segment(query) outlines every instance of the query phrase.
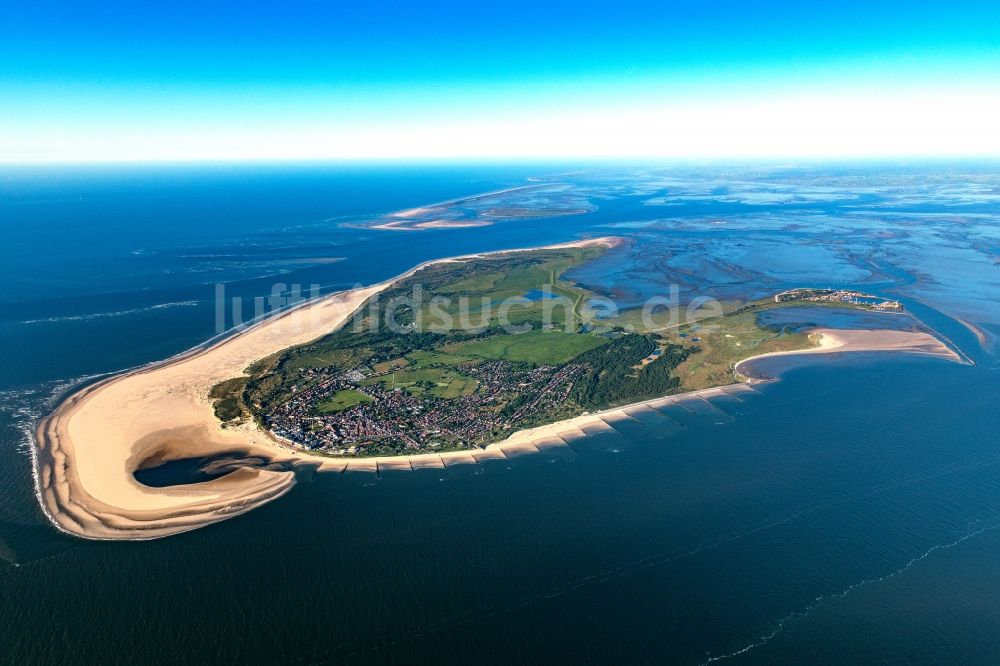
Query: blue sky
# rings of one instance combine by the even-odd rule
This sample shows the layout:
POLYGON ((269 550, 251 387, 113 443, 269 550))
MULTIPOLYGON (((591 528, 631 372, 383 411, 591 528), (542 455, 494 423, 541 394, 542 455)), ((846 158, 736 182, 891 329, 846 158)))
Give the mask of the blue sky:
POLYGON ((7 0, 0 13, 0 161, 156 159, 307 159, 610 156, 686 157, 851 154, 855 155, 1000 153, 1000 139, 985 110, 1000 115, 1000 7, 994 2, 722 2, 688 0, 668 2, 482 3, 211 3, 61 2, 7 0))

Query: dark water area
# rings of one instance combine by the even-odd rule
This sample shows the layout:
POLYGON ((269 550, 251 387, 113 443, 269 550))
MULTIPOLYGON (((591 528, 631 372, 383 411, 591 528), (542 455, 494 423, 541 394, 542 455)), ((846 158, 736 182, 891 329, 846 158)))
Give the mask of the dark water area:
POLYGON ((742 649, 777 631, 765 644, 746 653, 743 661, 797 660, 818 649, 832 663, 878 653, 891 661, 980 661, 997 653, 996 632, 969 630, 970 614, 979 626, 1000 619, 1000 598, 981 581, 1000 577, 1000 497, 996 493, 1000 456, 994 444, 1000 423, 991 405, 998 383, 972 385, 980 370, 938 362, 868 358, 811 362, 747 398, 714 406, 733 418, 727 423, 690 413, 668 438, 634 431, 560 457, 541 455, 448 470, 314 477, 278 502, 217 526, 158 542, 123 544, 86 543, 53 535, 34 535, 56 543, 55 552, 3 571, 3 622, 8 663, 58 661, 107 663, 109 653, 131 662, 194 663, 215 660, 263 663, 368 662, 393 663, 547 661, 692 663, 742 649))
MULTIPOLYGON (((675 181, 627 187, 586 215, 423 232, 380 232, 354 225, 394 210, 520 184, 545 168, 441 167, 170 169, 150 172, 39 171, 0 174, 0 226, 6 254, 0 300, 0 588, 0 663, 98 663, 705 663, 717 658, 733 663, 994 663, 1000 660, 1000 424, 998 365, 943 301, 987 325, 998 313, 981 305, 995 279, 993 264, 975 263, 962 276, 931 280, 933 265, 952 268, 958 242, 938 250, 939 261, 918 274, 909 259, 935 253, 920 225, 906 241, 894 236, 879 251, 892 270, 798 232, 801 251, 768 252, 786 240, 805 203, 795 203, 774 235, 764 220, 740 218, 757 204, 708 200, 745 187, 670 206, 648 204, 649 198, 678 194, 675 181), (301 475, 291 493, 265 507, 208 528, 164 540, 130 543, 85 542, 55 532, 38 510, 32 491, 26 431, 74 381, 176 354, 215 335, 214 285, 224 282, 227 295, 267 296, 275 282, 321 285, 324 291, 385 279, 427 259, 483 250, 530 246, 614 233, 632 240, 592 277, 634 299, 679 276, 735 295, 827 282, 903 298, 908 312, 975 358, 977 366, 877 353, 778 361, 781 380, 742 394, 684 401, 547 453, 443 470, 301 475), (707 209, 730 226, 696 227, 707 209)), ((150 485, 202 479, 203 460, 145 470, 150 485)), ((827 322, 849 327, 894 316, 830 310, 827 322)), ((824 236, 855 223, 847 217, 815 223, 824 236)), ((785 310, 771 324, 802 325, 785 310)), ((850 205, 885 203, 868 193, 850 205)), ((837 202, 808 203, 832 215, 837 202)), ((786 203, 765 206, 776 217, 786 203)))
POLYGON ((206 465, 210 464, 211 460, 204 458, 187 458, 169 461, 143 469, 137 470, 134 476, 139 483, 152 487, 166 487, 177 485, 204 482, 224 475, 225 473, 212 474, 206 470, 206 465))
POLYGON ((826 307, 820 308, 792 306, 761 311, 757 317, 758 323, 763 326, 780 330, 784 329, 796 331, 813 327, 824 327, 840 329, 883 329, 909 331, 928 329, 919 320, 907 313, 881 312, 848 308, 826 307))
POLYGON ((134 473, 135 480, 144 485, 154 487, 164 487, 204 482, 223 476, 240 467, 251 467, 277 469, 278 464, 257 456, 249 456, 245 452, 235 451, 220 453, 210 456, 162 461, 157 460, 149 461, 134 473))
POLYGON ((535 289, 537 290, 530 290, 521 297, 529 301, 535 302, 548 299, 558 298, 558 295, 551 292, 535 289))

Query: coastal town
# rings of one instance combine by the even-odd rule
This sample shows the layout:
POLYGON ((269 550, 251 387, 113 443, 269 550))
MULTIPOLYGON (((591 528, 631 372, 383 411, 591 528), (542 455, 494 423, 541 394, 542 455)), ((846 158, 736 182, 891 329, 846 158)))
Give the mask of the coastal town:
POLYGON ((395 385, 396 370, 391 368, 378 373, 365 365, 343 374, 327 374, 322 370, 311 370, 304 375, 310 386, 296 391, 293 398, 267 412, 262 420, 272 434, 293 446, 335 455, 354 455, 366 448, 404 450, 460 448, 485 443, 491 435, 509 432, 513 423, 523 424, 535 416, 567 402, 575 381, 583 375, 583 366, 576 364, 532 367, 501 360, 484 361, 456 366, 447 381, 451 383, 458 374, 465 378, 464 391, 450 398, 434 394, 435 389, 448 387, 424 379, 401 387, 395 385), (335 403, 336 396, 351 396, 330 410, 323 407, 335 403))
POLYGON ((794 301, 862 306, 875 311, 902 311, 902 304, 896 300, 885 299, 858 291, 838 289, 797 288, 778 293, 774 297, 774 303, 786 303, 794 301))

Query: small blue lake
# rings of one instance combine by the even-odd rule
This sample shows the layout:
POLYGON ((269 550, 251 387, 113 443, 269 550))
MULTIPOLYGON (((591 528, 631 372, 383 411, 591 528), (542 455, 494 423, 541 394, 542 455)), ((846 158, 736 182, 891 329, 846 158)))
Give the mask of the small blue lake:
POLYGON ((530 301, 535 302, 543 300, 552 300, 560 298, 562 295, 546 290, 534 289, 525 293, 522 297, 530 301))

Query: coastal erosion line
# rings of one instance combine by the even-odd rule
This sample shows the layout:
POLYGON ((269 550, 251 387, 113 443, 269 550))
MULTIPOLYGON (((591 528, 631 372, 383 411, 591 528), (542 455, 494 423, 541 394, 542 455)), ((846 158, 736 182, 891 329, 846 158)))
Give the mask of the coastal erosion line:
MULTIPOLYGON (((144 462, 209 456, 236 449, 280 463, 308 464, 320 471, 369 471, 447 467, 454 464, 476 464, 491 459, 502 459, 566 445, 568 440, 612 429, 615 420, 672 402, 750 390, 744 383, 706 389, 633 404, 514 433, 507 439, 480 449, 379 458, 336 458, 321 456, 278 443, 251 420, 235 428, 221 428, 207 394, 216 383, 242 374, 251 362, 326 334, 343 324, 369 297, 434 262, 428 262, 386 283, 327 296, 262 322, 213 345, 97 382, 68 396, 37 427, 33 456, 37 496, 45 513, 59 530, 85 539, 142 540, 168 536, 208 525, 249 511, 287 493, 295 482, 293 471, 243 468, 211 481, 155 488, 138 483, 133 474, 144 462), (303 332, 303 321, 314 325, 303 332)), ((815 348, 780 355, 858 351, 893 351, 936 356, 960 362, 955 353, 928 333, 900 331, 839 331, 815 329, 815 348)), ((596 239, 553 247, 618 243, 618 239, 596 239)))

